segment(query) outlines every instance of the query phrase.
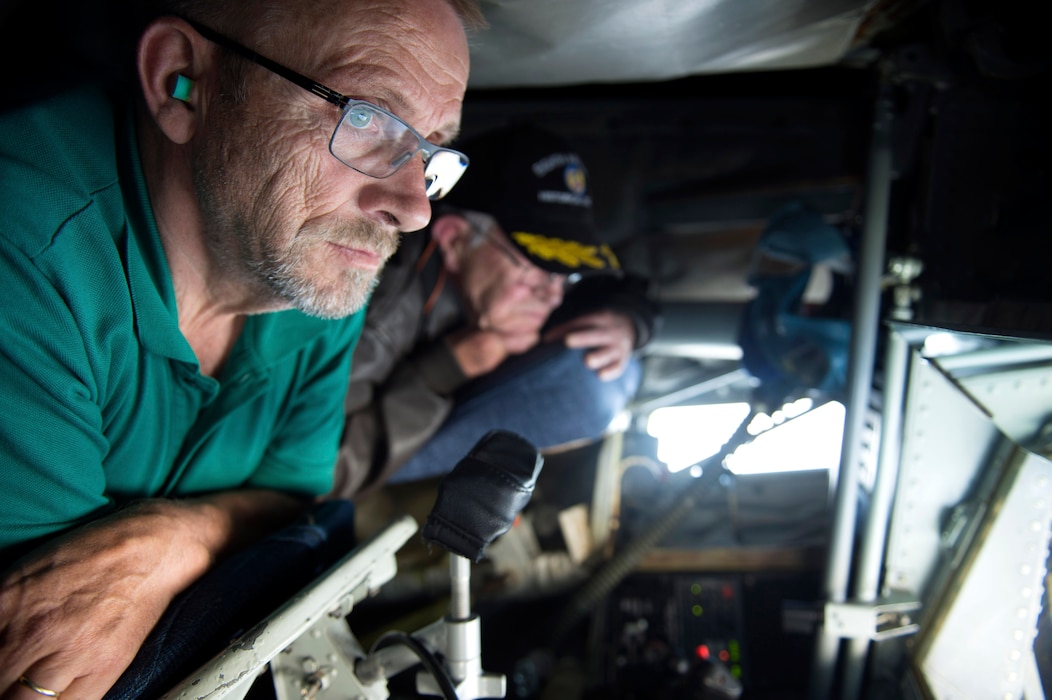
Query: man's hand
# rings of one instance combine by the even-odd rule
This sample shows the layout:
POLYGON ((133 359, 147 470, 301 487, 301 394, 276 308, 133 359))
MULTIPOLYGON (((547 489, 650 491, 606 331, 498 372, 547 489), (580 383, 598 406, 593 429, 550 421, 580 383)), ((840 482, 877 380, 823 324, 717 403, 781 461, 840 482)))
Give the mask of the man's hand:
POLYGON ((474 378, 491 372, 509 356, 522 353, 536 345, 539 340, 539 334, 533 331, 514 334, 488 330, 467 329, 451 334, 448 341, 453 354, 467 378, 474 378))
POLYGON ((176 594, 200 577, 219 555, 241 540, 241 524, 253 528, 287 522, 300 506, 293 498, 272 492, 256 491, 218 495, 212 498, 181 501, 146 501, 89 524, 36 550, 8 570, 0 584, 0 696, 4 699, 40 700, 41 695, 18 682, 22 675, 44 688, 59 692, 64 700, 101 698, 130 664, 144 640, 176 594))
POLYGON ((608 381, 621 377, 626 368, 635 344, 635 328, 628 316, 618 313, 605 310, 583 315, 552 328, 543 336, 546 342, 562 339, 567 348, 586 348, 590 349, 585 355, 586 365, 597 372, 600 379, 608 381))

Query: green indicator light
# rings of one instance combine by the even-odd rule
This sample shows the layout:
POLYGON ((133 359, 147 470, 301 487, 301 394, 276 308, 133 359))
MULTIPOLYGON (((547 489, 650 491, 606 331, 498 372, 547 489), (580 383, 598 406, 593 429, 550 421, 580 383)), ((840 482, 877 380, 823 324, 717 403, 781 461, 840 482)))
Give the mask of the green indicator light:
POLYGON ((693 583, 690 588, 692 595, 700 595, 701 591, 701 586, 697 583, 693 583))
POLYGON ((740 665, 735 664, 730 667, 731 674, 737 678, 741 678, 742 674, 742 670, 740 665))
POLYGON ((730 657, 732 661, 736 662, 740 660, 740 648, 738 642, 735 640, 730 640, 728 643, 728 648, 730 653, 730 657))
POLYGON ((703 613, 703 609, 701 605, 695 604, 692 608, 692 614, 696 617, 700 617, 703 613))

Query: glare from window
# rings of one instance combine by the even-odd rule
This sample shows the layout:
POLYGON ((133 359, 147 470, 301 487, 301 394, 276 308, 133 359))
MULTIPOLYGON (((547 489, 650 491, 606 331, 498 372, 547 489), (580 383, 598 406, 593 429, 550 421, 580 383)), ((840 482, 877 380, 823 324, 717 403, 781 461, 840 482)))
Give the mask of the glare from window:
POLYGON ((647 420, 647 432, 658 440, 658 458, 665 463, 671 472, 678 472, 718 452, 726 441, 750 413, 749 403, 736 403, 665 407, 654 410, 647 420))
POLYGON ((974 342, 954 333, 946 332, 933 333, 924 340, 922 351, 925 357, 937 357, 945 355, 950 355, 971 349, 974 342))
MULTIPOLYGON (((839 465, 845 415, 844 406, 838 402, 830 402, 811 410, 811 399, 802 399, 786 405, 771 414, 757 414, 749 425, 749 434, 758 436, 727 458, 727 468, 738 474, 750 474, 835 468, 839 465)), ((672 472, 680 471, 716 454, 751 411, 747 402, 691 406, 665 407, 654 411, 647 420, 648 433, 658 440, 658 456, 672 472)))

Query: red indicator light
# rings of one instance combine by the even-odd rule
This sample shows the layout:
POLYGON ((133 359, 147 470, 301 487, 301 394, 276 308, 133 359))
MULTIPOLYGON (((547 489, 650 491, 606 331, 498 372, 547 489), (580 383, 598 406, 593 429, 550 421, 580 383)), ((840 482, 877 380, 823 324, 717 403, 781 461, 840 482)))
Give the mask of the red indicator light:
POLYGON ((732 586, 728 584, 724 584, 722 587, 722 594, 723 598, 728 599, 733 598, 734 592, 732 586))
POLYGON ((710 651, 709 647, 705 644, 699 644, 696 649, 696 654, 700 659, 704 660, 708 660, 710 657, 710 651))
POLYGON ((721 661, 726 662, 729 660, 730 656, 728 651, 724 649, 719 651, 718 656, 721 661))

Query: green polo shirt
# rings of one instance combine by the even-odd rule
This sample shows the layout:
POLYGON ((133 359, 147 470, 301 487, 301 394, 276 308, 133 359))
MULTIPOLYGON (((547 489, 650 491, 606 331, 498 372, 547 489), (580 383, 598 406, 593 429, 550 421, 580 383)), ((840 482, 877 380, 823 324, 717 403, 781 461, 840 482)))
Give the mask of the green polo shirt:
POLYGON ((107 513, 124 502, 143 497, 175 497, 243 487, 260 487, 304 494, 323 494, 329 491, 343 422, 343 406, 352 349, 361 331, 364 313, 332 322, 290 311, 250 316, 219 380, 201 374, 194 353, 179 328, 173 284, 150 207, 130 120, 101 91, 79 90, 28 109, 0 116, 0 392, 0 563, 18 547, 107 513))

